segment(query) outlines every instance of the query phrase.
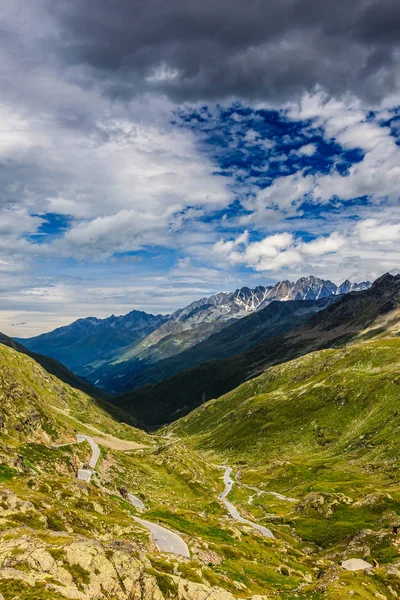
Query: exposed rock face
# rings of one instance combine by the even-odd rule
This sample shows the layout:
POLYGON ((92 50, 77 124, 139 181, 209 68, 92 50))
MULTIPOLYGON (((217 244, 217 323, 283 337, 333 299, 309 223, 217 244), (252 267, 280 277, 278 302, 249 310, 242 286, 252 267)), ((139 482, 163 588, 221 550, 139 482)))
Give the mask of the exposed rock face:
POLYGON ((114 549, 103 544, 82 538, 71 541, 63 540, 62 536, 53 535, 54 543, 51 547, 39 540, 26 535, 19 536, 15 533, 16 537, 3 541, 0 547, 0 580, 15 580, 33 586, 44 583, 47 589, 55 592, 66 598, 87 600, 116 597, 122 599, 153 600, 164 600, 154 578, 145 573, 146 559, 140 560, 132 556, 129 548, 114 549))
MULTIPOLYGON (((42 598, 44 593, 55 599, 84 600, 186 600, 238 600, 235 596, 223 589, 189 581, 177 575, 155 570, 147 555, 148 547, 136 542, 130 529, 121 527, 119 531, 114 527, 110 534, 91 538, 72 532, 71 527, 66 531, 48 530, 46 517, 37 510, 34 502, 21 499, 13 490, 2 488, 0 494, 0 600, 4 590, 22 599, 24 593, 42 598), (23 523, 36 523, 34 530, 28 526, 5 528, 17 518, 23 523)), ((266 600, 265 596, 255 596, 250 600, 266 600)), ((45 484, 41 482, 40 487, 43 493, 45 484)), ((81 491, 87 495, 87 488, 81 491)), ((151 546, 152 553, 157 550, 151 546)), ((184 564, 186 559, 180 559, 184 564)))
POLYGON ((328 517, 332 515, 335 506, 341 504, 351 504, 352 500, 344 495, 342 494, 332 494, 312 492, 304 496, 297 506, 295 510, 304 514, 309 515, 313 513, 318 513, 323 516, 328 517))
MULTIPOLYGON (((107 599, 130 600, 166 600, 173 591, 175 600, 236 600, 235 596, 220 588, 214 588, 188 581, 176 576, 167 576, 170 592, 162 592, 157 576, 146 572, 151 570, 151 564, 144 555, 133 556, 130 544, 122 545, 118 548, 83 538, 72 540, 63 534, 50 534, 45 542, 29 534, 21 535, 16 530, 8 532, 8 538, 0 543, 0 584, 13 582, 17 591, 26 586, 34 589, 43 586, 55 596, 73 600, 100 600, 107 599), (52 545, 47 544, 52 541, 52 545)), ((267 600, 266 596, 253 596, 251 600, 267 600)))
MULTIPOLYGON (((237 600, 231 593, 219 588, 213 590, 203 585, 186 581, 181 579, 178 581, 177 600, 237 600)), ((268 600, 266 596, 262 596, 256 595, 248 600, 268 600)))

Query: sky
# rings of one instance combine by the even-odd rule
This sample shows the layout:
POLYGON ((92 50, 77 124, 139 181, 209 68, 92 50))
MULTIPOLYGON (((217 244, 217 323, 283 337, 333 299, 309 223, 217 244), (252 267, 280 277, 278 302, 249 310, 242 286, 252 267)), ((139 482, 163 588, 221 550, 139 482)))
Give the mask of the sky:
POLYGON ((0 21, 0 330, 12 336, 29 337, 89 315, 103 317, 136 309, 165 314, 216 291, 269 284, 312 274, 335 282, 372 280, 387 271, 398 272, 400 263, 400 5, 398 0, 220 0, 146 0, 3 0, 0 21))

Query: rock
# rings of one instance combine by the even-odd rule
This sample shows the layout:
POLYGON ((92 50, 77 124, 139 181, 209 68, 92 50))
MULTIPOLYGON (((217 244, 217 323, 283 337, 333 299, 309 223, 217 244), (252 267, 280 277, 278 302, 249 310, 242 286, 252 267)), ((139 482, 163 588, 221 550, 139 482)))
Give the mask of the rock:
POLYGON ((312 492, 303 497, 294 510, 303 514, 311 514, 316 512, 325 517, 329 517, 333 514, 335 505, 343 504, 348 505, 352 503, 352 499, 342 494, 338 493, 333 494, 312 492))
MULTIPOLYGON (((176 600, 237 600, 237 598, 230 593, 220 588, 210 588, 204 585, 179 579, 174 578, 178 584, 178 595, 176 600)), ((248 600, 268 600, 267 596, 254 595, 248 600)))
POLYGON ((206 551, 202 551, 200 550, 197 554, 198 559, 204 564, 208 564, 210 563, 214 565, 220 565, 222 562, 222 557, 221 557, 214 551, 210 550, 206 551))
POLYGON ((384 505, 387 500, 391 500, 392 498, 391 494, 378 492, 373 492, 362 499, 357 501, 353 506, 360 507, 376 507, 380 505, 384 505))
POLYGON ((342 562, 341 565, 343 569, 350 571, 355 571, 371 569, 373 568, 373 565, 361 559, 355 558, 351 559, 349 559, 342 562))

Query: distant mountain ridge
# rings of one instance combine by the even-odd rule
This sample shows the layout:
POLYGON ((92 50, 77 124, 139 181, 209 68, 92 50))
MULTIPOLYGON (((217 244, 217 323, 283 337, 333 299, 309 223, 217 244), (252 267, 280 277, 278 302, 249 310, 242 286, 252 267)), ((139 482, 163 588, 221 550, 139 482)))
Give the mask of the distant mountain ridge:
POLYGON ((126 361, 135 357, 141 360, 145 359, 152 363, 167 358, 198 344, 234 321, 264 308, 274 301, 309 300, 316 300, 353 291, 361 291, 370 287, 371 282, 353 283, 347 280, 339 286, 328 280, 320 279, 310 275, 299 279, 295 282, 286 281, 280 282, 273 286, 258 286, 254 289, 243 287, 232 292, 220 292, 208 297, 204 297, 173 313, 168 321, 149 335, 138 344, 134 344, 123 352, 116 362, 126 361), (186 333, 189 329, 195 332, 191 336, 186 333), (164 339, 161 348, 159 343, 164 339))
POLYGON ((289 301, 316 300, 338 296, 345 293, 367 289, 371 282, 353 283, 347 280, 338 286, 329 280, 320 279, 310 275, 294 282, 282 281, 273 286, 243 287, 232 292, 220 292, 197 300, 169 315, 154 315, 135 310, 123 316, 112 315, 104 320, 93 317, 79 319, 71 324, 32 338, 15 338, 30 350, 58 360, 78 375, 86 378, 95 385, 106 383, 106 391, 114 390, 113 378, 108 376, 108 372, 118 372, 118 377, 125 378, 124 368, 133 376, 151 365, 190 349, 240 319, 265 308, 274 301, 289 301))
POLYGON ((98 386, 112 393, 122 393, 134 390, 145 385, 153 384, 171 377, 175 374, 207 361, 233 356, 249 350, 265 339, 284 334, 295 329, 308 320, 315 313, 326 308, 329 304, 338 300, 339 296, 332 296, 317 300, 279 301, 273 301, 264 308, 253 312, 242 318, 230 321, 227 326, 195 345, 176 354, 152 364, 145 365, 134 360, 119 362, 102 371, 101 366, 92 374, 98 386))
POLYGON ((190 304, 186 307, 177 311, 171 315, 171 320, 180 321, 194 320, 203 311, 208 311, 207 318, 214 320, 218 319, 214 313, 218 313, 219 318, 223 318, 228 315, 234 315, 242 312, 246 313, 261 309, 273 301, 304 300, 316 300, 320 298, 337 295, 354 291, 361 291, 370 287, 372 282, 351 283, 348 279, 338 286, 329 280, 323 280, 311 275, 301 278, 294 283, 287 280, 278 283, 273 286, 258 286, 254 289, 243 287, 232 292, 220 292, 207 298, 203 298, 190 304))
POLYGON ((153 315, 140 311, 134 310, 125 315, 119 316, 112 315, 104 319, 93 317, 81 318, 69 325, 58 328, 50 332, 31 338, 16 338, 16 340, 32 351, 40 353, 60 361, 76 373, 82 376, 86 374, 86 365, 97 361, 101 362, 112 356, 116 352, 145 337, 164 323, 170 317, 162 315, 153 315))

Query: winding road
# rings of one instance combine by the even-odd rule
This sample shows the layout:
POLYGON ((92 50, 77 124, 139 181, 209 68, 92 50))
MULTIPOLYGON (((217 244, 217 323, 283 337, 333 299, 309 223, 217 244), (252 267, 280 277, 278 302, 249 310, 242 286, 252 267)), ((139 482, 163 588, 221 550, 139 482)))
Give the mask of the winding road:
POLYGON ((98 460, 100 455, 100 451, 99 447, 95 441, 89 436, 81 434, 77 434, 76 438, 78 443, 86 441, 89 443, 92 450, 92 455, 89 462, 89 469, 85 469, 83 468, 79 469, 77 475, 78 479, 89 483, 92 476, 98 460))
MULTIPOLYGON (((135 516, 132 517, 135 521, 149 530, 156 545, 159 551, 173 553, 185 557, 190 558, 189 550, 187 545, 178 535, 167 529, 161 526, 135 516)), ((79 434, 76 437, 78 443, 86 441, 89 443, 92 450, 92 455, 89 464, 90 469, 78 469, 77 478, 88 483, 89 483, 92 476, 100 455, 100 450, 98 445, 90 436, 79 434)), ((135 495, 128 493, 127 498, 135 508, 143 511, 146 510, 142 501, 135 495)))
POLYGON ((224 478, 225 488, 223 492, 219 495, 218 499, 222 501, 230 514, 234 519, 242 523, 249 525, 260 532, 263 536, 270 538, 274 538, 273 533, 267 528, 242 517, 234 505, 232 504, 226 499, 232 488, 234 483, 231 477, 232 469, 230 466, 225 468, 224 478))
POLYGON ((145 511, 146 509, 142 501, 136 496, 130 493, 128 493, 127 496, 128 499, 134 507, 142 511, 145 511))
POLYGON ((178 535, 163 527, 138 517, 133 517, 135 521, 148 529, 151 533, 154 541, 159 551, 172 553, 190 558, 189 550, 187 545, 178 535))

